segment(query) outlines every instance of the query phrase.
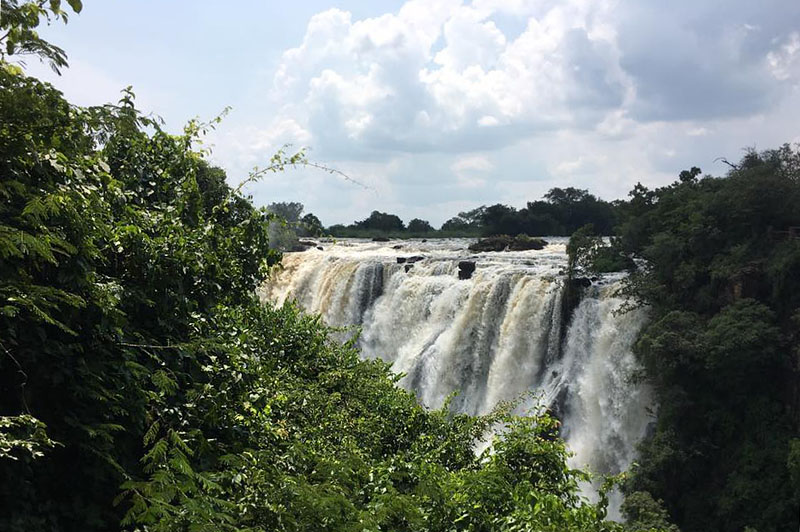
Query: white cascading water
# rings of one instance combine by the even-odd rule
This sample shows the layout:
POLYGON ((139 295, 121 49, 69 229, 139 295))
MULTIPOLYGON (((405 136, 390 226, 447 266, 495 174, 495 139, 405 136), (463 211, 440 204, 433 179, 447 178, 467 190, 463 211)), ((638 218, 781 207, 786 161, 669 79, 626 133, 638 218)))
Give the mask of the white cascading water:
MULTIPOLYGON (((588 287, 566 323, 562 323, 566 238, 553 238, 543 251, 472 253, 466 249, 471 240, 397 241, 382 243, 354 240, 323 243, 324 249, 283 255, 283 267, 262 289, 262 298, 277 304, 293 298, 307 311, 321 314, 325 322, 334 326, 361 325, 360 347, 365 358, 380 358, 393 364, 393 370, 405 375, 399 384, 415 392, 424 406, 439 408, 451 393, 458 392, 450 406, 458 411, 471 414, 487 414, 499 402, 529 396, 521 410, 542 399, 562 419, 562 434, 574 454, 571 465, 600 473, 616 474, 628 468, 635 456, 635 446, 643 437, 651 420, 649 409, 652 399, 649 389, 629 378, 639 369, 630 349, 647 316, 644 309, 615 313, 624 301, 614 294, 621 278, 607 275, 588 287), (470 280, 459 280, 458 263, 467 259, 477 266, 470 280)), ((610 517, 617 517, 618 501, 612 500, 610 517)))

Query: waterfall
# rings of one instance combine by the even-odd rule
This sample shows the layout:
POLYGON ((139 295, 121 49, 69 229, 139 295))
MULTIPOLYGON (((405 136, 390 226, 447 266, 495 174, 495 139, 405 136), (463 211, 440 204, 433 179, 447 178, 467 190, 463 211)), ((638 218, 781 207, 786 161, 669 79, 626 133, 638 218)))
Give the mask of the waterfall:
POLYGON ((262 288, 263 299, 279 304, 294 298, 307 311, 321 314, 325 322, 334 326, 361 325, 360 347, 365 358, 380 358, 392 364, 394 371, 404 375, 399 384, 415 393, 424 406, 439 408, 450 395, 457 392, 451 408, 470 414, 487 414, 499 401, 513 400, 534 391, 563 420, 562 434, 573 453, 572 465, 601 473, 616 474, 628 468, 650 421, 651 391, 645 386, 630 379, 638 369, 631 347, 647 316, 644 309, 616 313, 624 301, 615 294, 621 279, 618 275, 605 276, 587 288, 567 323, 562 323, 566 239, 555 238, 542 250, 472 254, 466 248, 470 240, 368 242, 351 240, 326 244, 325 249, 284 255, 283 268, 262 288), (477 267, 469 280, 459 280, 458 262, 469 259, 477 267))

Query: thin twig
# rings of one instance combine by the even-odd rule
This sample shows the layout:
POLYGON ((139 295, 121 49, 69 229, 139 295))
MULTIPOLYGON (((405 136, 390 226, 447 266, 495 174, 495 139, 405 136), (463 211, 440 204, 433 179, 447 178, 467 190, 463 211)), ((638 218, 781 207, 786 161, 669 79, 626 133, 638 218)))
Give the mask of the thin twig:
POLYGON ((137 344, 124 342, 117 342, 117 345, 128 347, 150 349, 174 349, 182 347, 182 344, 168 345, 137 344))
POLYGON ((14 362, 18 369, 18 372, 22 375, 23 379, 22 383, 20 384, 21 396, 21 400, 25 413, 31 415, 25 396, 25 386, 28 380, 28 376, 19 362, 4 345, 0 341, 0 346, 8 357, 14 362))
POLYGON ((719 157, 715 159, 714 158, 714 162, 720 161, 735 170, 739 170, 739 165, 737 165, 728 161, 725 157, 719 157))

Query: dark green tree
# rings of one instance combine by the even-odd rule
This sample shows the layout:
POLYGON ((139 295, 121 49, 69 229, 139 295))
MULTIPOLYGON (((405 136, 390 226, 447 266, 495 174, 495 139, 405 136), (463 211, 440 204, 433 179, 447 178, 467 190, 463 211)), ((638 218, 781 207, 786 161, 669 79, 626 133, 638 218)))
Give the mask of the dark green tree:
POLYGON ((733 531, 751 527, 762 532, 796 529, 798 497, 790 481, 791 439, 798 431, 797 383, 800 294, 800 242, 793 228, 800 226, 800 153, 788 146, 761 153, 751 152, 723 178, 701 177, 697 167, 682 173, 678 182, 652 191, 637 185, 628 202, 619 206, 624 218, 619 230, 621 246, 642 261, 642 268, 629 278, 628 294, 651 308, 651 319, 635 347, 658 394, 659 409, 655 435, 644 444, 639 465, 626 488, 662 500, 670 515, 683 531, 733 531))
POLYGON ((409 223, 407 229, 409 232, 416 233, 427 233, 433 231, 433 228, 428 221, 416 218, 413 218, 409 223))
POLYGON ((300 221, 298 231, 301 236, 321 236, 324 231, 324 227, 318 217, 311 213, 307 213, 300 221))
POLYGON ((517 218, 517 211, 512 207, 500 204, 496 204, 485 208, 481 214, 481 230, 484 235, 498 235, 503 234, 514 235, 519 233, 519 226, 517 218))
POLYGON ((441 227, 441 231, 450 232, 456 232, 465 231, 469 229, 470 227, 469 223, 461 217, 456 216, 451 218, 444 222, 441 227))
POLYGON ((362 229, 385 232, 402 231, 405 229, 405 225, 399 217, 393 214, 390 214, 377 211, 373 211, 369 217, 364 220, 355 223, 356 227, 362 229))

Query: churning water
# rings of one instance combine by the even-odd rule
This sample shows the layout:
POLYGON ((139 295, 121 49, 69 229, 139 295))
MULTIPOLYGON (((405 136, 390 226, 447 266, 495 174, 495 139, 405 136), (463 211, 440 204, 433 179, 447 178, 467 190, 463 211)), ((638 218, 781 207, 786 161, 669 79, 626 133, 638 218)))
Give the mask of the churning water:
POLYGON ((321 314, 327 324, 335 326, 361 325, 360 345, 364 357, 382 359, 393 364, 393 370, 406 375, 399 384, 415 392, 423 405, 439 408, 450 394, 459 392, 451 404, 458 411, 473 414, 487 414, 498 402, 536 394, 526 401, 543 401, 563 420, 562 434, 573 452, 572 464, 599 473, 615 474, 628 468, 650 421, 651 393, 645 385, 632 383, 631 375, 639 368, 630 349, 647 316, 643 308, 623 313, 615 312, 624 301, 615 295, 620 276, 607 276, 587 287, 577 305, 567 313, 561 312, 565 290, 566 238, 552 238, 542 251, 472 253, 466 248, 473 240, 399 241, 380 243, 357 240, 323 243, 324 249, 285 254, 282 268, 262 289, 263 298, 278 304, 293 298, 307 311, 321 314), (474 262, 475 270, 470 279, 459 280, 460 261, 474 262))

